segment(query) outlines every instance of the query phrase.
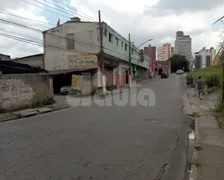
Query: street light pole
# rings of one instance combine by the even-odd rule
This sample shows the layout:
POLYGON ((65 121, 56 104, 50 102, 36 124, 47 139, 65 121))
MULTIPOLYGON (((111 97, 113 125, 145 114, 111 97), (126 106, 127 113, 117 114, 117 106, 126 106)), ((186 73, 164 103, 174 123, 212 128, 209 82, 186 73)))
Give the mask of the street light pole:
POLYGON ((154 39, 149 39, 147 40, 138 46, 137 48, 141 47, 143 45, 148 42, 153 40, 154 39))
POLYGON ((102 84, 104 94, 106 94, 106 80, 104 72, 104 59, 103 54, 104 56, 103 47, 103 29, 101 19, 101 13, 99 9, 98 14, 99 21, 100 31, 100 54, 101 70, 101 84, 102 82, 101 86, 102 84))

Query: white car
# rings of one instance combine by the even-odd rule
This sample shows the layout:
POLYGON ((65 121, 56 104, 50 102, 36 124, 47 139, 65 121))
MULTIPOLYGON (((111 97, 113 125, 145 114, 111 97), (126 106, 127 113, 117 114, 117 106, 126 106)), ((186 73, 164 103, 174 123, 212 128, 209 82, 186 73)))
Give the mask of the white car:
POLYGON ((176 71, 176 75, 177 73, 179 75, 184 73, 185 72, 181 69, 180 69, 176 71))

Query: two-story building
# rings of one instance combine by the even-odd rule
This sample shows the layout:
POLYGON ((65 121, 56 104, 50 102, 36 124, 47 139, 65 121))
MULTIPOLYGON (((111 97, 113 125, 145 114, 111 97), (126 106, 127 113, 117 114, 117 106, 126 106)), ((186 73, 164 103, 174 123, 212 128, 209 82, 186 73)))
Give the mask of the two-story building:
MULTIPOLYGON (((101 64, 99 55, 101 51, 100 34, 100 26, 98 22, 85 22, 76 17, 65 23, 43 32, 44 46, 44 66, 46 70, 53 72, 64 72, 62 71, 70 72, 78 70, 88 71, 89 70, 94 73, 101 72, 101 64)), ((127 40, 105 23, 103 21, 102 25, 103 31, 102 40, 103 50, 104 72, 106 76, 106 85, 114 85, 121 86, 128 83, 129 61, 129 41, 127 40)), ((140 50, 133 45, 131 45, 131 69, 132 79, 138 80, 147 78, 149 66, 149 58, 140 55, 140 50)))

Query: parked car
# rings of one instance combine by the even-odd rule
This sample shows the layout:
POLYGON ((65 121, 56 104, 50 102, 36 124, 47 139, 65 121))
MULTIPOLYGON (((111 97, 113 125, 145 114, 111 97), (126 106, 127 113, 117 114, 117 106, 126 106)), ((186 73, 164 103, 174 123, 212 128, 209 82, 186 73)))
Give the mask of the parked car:
POLYGON ((67 95, 71 90, 71 86, 62 86, 60 89, 60 93, 64 95, 67 95))
POLYGON ((164 71, 161 75, 162 80, 164 78, 168 78, 169 77, 168 73, 165 72, 164 71))
POLYGON ((176 71, 176 74, 179 75, 184 73, 185 72, 181 69, 180 69, 176 71))
POLYGON ((62 86, 60 90, 60 93, 63 95, 69 95, 67 94, 71 95, 75 95, 77 96, 81 95, 81 90, 75 89, 70 86, 62 86))

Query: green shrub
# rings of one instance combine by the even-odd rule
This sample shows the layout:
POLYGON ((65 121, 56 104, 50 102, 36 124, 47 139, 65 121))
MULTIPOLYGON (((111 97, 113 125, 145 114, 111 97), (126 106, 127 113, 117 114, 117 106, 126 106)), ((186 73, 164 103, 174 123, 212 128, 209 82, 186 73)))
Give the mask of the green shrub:
MULTIPOLYGON (((189 75, 187 75, 188 77, 192 76, 194 78, 194 82, 196 82, 199 76, 201 76, 208 88, 215 87, 220 87, 221 83, 222 68, 219 64, 218 66, 211 66, 207 68, 204 68, 193 71, 187 74, 189 75)), ((194 85, 195 84, 191 85, 194 86, 194 85)))

